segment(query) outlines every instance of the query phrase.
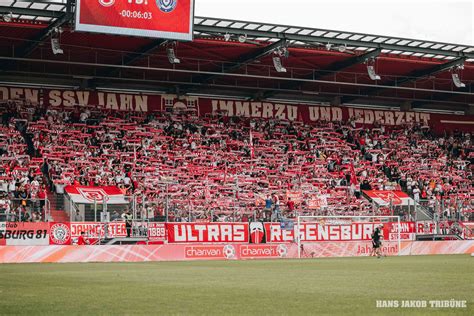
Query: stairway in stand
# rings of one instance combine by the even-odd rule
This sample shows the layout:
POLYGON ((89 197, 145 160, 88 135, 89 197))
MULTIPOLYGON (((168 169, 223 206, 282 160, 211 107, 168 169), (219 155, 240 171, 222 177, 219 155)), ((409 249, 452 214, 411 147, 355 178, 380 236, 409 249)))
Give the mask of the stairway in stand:
POLYGON ((70 219, 69 215, 65 212, 64 207, 64 197, 62 194, 58 194, 51 192, 47 192, 48 199, 50 202, 50 207, 51 221, 54 222, 68 222, 71 220, 70 219))

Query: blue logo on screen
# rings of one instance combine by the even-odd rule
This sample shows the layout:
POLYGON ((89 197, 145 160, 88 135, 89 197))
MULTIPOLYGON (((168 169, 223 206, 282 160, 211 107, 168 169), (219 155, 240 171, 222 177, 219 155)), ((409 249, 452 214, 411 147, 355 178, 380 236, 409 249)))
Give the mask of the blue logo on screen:
POLYGON ((178 0, 157 0, 157 5, 158 7, 162 12, 169 13, 171 12, 176 8, 178 0))

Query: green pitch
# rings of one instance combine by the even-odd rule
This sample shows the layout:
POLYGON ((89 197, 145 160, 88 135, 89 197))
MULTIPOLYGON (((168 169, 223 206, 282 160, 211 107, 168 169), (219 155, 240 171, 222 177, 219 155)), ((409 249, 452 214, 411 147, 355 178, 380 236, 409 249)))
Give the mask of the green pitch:
POLYGON ((375 315, 395 314, 402 315, 424 314, 463 315, 474 315, 474 258, 467 256, 425 256, 419 257, 355 258, 296 260, 194 262, 180 262, 125 264, 38 264, 0 265, 0 314, 112 315, 131 314, 158 315, 180 314, 219 315, 233 314, 238 315, 375 315), (455 309, 376 308, 376 300, 451 300, 467 300, 467 308, 455 309))

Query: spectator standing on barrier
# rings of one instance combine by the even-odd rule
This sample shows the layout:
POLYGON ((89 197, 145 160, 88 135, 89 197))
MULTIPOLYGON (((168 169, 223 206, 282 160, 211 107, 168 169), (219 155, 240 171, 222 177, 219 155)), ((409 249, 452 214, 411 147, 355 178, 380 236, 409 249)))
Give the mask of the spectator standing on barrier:
POLYGON ((122 219, 125 221, 127 234, 127 238, 130 238, 132 226, 132 215, 131 215, 129 210, 126 211, 126 212, 122 214, 122 219))

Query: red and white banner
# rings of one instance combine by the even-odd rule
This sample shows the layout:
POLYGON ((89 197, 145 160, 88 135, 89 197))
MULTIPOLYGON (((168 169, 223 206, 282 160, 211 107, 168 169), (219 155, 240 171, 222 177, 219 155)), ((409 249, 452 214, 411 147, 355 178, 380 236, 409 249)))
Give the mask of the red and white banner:
POLYGON ((226 242, 245 243, 249 242, 249 223, 167 223, 167 234, 169 243, 193 243, 197 242, 204 243, 222 243, 226 242))
POLYGON ((293 242, 296 240, 295 236, 295 232, 299 230, 300 237, 301 242, 341 241, 356 241, 371 240, 371 236, 376 226, 380 225, 380 223, 352 223, 341 225, 322 225, 319 223, 301 223, 299 228, 295 225, 294 230, 286 230, 282 229, 280 223, 266 223, 265 226, 267 242, 293 242))
POLYGON ((169 108, 182 109, 194 109, 201 117, 217 111, 226 116, 253 117, 267 119, 280 119, 292 121, 299 121, 309 124, 320 121, 333 121, 337 122, 346 121, 352 117, 357 117, 356 127, 371 127, 376 120, 388 128, 405 125, 407 123, 413 122, 432 127, 438 133, 448 130, 472 131, 474 120, 474 115, 449 115, 445 114, 363 109, 351 107, 330 107, 299 104, 290 104, 266 102, 257 102, 201 98, 190 96, 179 99, 173 95, 139 94, 125 91, 121 93, 98 91, 64 90, 54 89, 55 90, 0 86, 0 100, 24 99, 34 104, 45 104, 55 107, 68 107, 91 105, 101 108, 122 111, 136 111, 140 112, 163 111, 169 108))
MULTIPOLYGON (((298 258, 298 246, 294 243, 258 245, 234 244, 210 245, 198 244, 189 245, 179 244, 140 246, 135 245, 123 246, 58 246, 54 247, 46 246, 10 246, 0 247, 0 263, 76 263, 99 262, 139 262, 201 260, 219 260, 298 258)), ((402 242, 400 250, 397 243, 383 243, 382 251, 388 255, 420 255, 469 254, 474 253, 474 240, 467 241, 410 241, 402 242)), ((369 256, 372 249, 371 242, 329 242, 304 244, 300 257, 308 258, 327 257, 364 257, 369 256)))
POLYGON ((405 192, 399 191, 395 191, 373 190, 366 190, 362 192, 367 195, 374 202, 379 205, 386 205, 403 206, 414 205, 414 200, 408 196, 405 192))
MULTIPOLYGON (((432 234, 436 234, 436 223, 429 221, 421 221, 417 222, 400 222, 400 240, 415 240, 417 235, 432 234)), ((397 240, 398 236, 398 226, 396 222, 392 222, 388 223, 384 223, 384 240, 397 240)))
POLYGON ((49 223, 42 223, 4 222, 0 222, 0 246, 34 246, 49 245, 49 223))
MULTIPOLYGON (((249 223, 133 223, 148 231, 148 243, 213 243, 217 244, 226 243, 247 243, 251 245, 261 245, 267 243, 286 243, 295 241, 296 225, 292 230, 282 229, 281 223, 272 223, 253 222, 249 223)), ((123 238, 127 236, 125 222, 97 223, 93 222, 49 223, 30 223, 0 222, 0 246, 9 245, 63 245, 76 244, 79 236, 84 232, 86 238, 92 241, 105 238, 123 238)), ((373 229, 382 223, 353 223, 349 221, 340 221, 329 223, 302 223, 299 230, 302 242, 307 243, 338 241, 370 241, 373 229)), ((432 222, 427 221, 423 222, 400 222, 400 240, 414 240, 416 235, 431 234, 436 234, 436 225, 432 222)), ((395 241, 398 237, 398 227, 396 222, 383 223, 383 236, 385 241, 395 241)), ((459 223, 460 227, 465 227, 459 223)))
POLYGON ((80 186, 65 186, 65 191, 76 204, 94 204, 95 202, 98 204, 102 204, 105 199, 107 204, 113 205, 120 204, 128 204, 128 201, 125 200, 125 197, 118 187, 110 186, 98 187, 80 186))
MULTIPOLYGON (((307 243, 313 242, 342 241, 367 241, 371 240, 371 236, 374 228, 382 224, 383 226, 382 234, 385 241, 394 241, 398 240, 398 222, 370 223, 353 223, 349 222, 347 223, 322 224, 320 223, 301 223, 300 233, 301 241, 307 243)), ((432 222, 427 221, 425 222, 400 222, 400 240, 415 240, 416 235, 431 234, 436 234, 436 225, 432 222)), ((295 226, 294 230, 289 230, 281 229, 280 223, 265 223, 265 234, 267 242, 293 242, 295 239, 295 232, 298 228, 295 226)))
POLYGON ((189 41, 193 39, 194 7, 194 0, 85 0, 78 0, 76 6, 76 17, 75 30, 82 31, 135 36, 163 38, 178 40, 187 40, 189 41))
POLYGON ((125 222, 96 223, 94 222, 71 222, 71 237, 74 239, 78 238, 83 231, 86 237, 94 239, 101 238, 113 238, 126 237, 127 235, 126 227, 125 222))
POLYGON ((166 241, 166 224, 164 223, 148 223, 148 240, 152 242, 162 241, 162 242, 166 241))

